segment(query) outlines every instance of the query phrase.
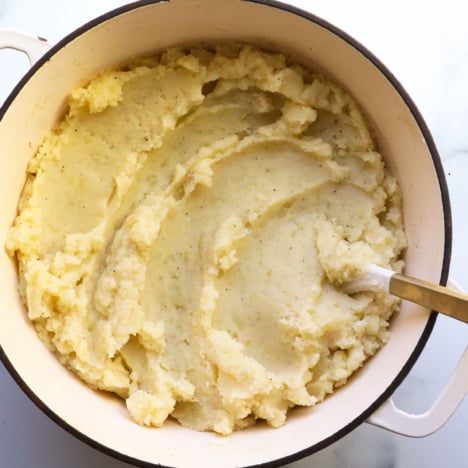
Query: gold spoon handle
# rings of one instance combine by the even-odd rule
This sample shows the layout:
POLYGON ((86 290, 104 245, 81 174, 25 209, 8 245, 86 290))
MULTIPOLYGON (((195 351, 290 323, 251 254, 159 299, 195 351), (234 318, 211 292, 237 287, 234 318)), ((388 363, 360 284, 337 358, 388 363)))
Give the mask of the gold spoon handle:
POLYGON ((404 299, 408 300, 466 323, 468 323, 468 294, 462 293, 433 283, 396 273, 390 277, 389 291, 390 293, 404 299))

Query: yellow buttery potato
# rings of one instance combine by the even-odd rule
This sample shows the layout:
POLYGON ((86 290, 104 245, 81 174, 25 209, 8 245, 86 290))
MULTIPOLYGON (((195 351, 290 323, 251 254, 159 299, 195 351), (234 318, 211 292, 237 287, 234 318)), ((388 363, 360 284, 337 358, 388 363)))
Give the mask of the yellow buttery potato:
POLYGON ((405 244, 398 186, 386 169, 355 102, 335 84, 296 65, 290 65, 282 55, 263 52, 251 46, 231 45, 211 49, 169 50, 157 58, 143 60, 124 70, 105 73, 71 94, 69 110, 63 121, 46 137, 28 168, 28 179, 6 247, 19 261, 21 294, 40 337, 62 361, 92 387, 117 393, 124 399, 133 418, 140 424, 159 426, 171 415, 186 427, 226 434, 263 419, 276 428, 284 423, 288 409, 297 405, 315 405, 341 384, 387 341, 389 319, 399 302, 387 294, 370 292, 347 296, 339 285, 357 276, 368 261, 399 270, 399 258, 405 244))

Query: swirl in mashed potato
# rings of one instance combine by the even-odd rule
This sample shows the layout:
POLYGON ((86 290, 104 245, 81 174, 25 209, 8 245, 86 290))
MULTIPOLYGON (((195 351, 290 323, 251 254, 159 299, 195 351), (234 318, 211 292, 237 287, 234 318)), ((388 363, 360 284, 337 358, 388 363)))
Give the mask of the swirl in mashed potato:
POLYGON ((315 405, 345 381, 388 340, 388 320, 399 304, 396 299, 380 291, 346 295, 339 284, 359 276, 363 266, 369 262, 400 270, 400 255, 405 246, 399 189, 394 178, 387 172, 359 110, 352 98, 334 83, 299 66, 289 64, 283 55, 263 52, 251 46, 231 45, 211 49, 169 50, 157 58, 142 60, 125 70, 107 72, 71 94, 68 113, 56 129, 46 137, 28 167, 28 178, 6 249, 18 258, 21 294, 40 337, 56 353, 59 359, 92 387, 113 392, 124 398, 131 415, 139 424, 161 426, 170 415, 189 428, 227 434, 263 419, 276 428, 284 423, 289 407, 315 405))

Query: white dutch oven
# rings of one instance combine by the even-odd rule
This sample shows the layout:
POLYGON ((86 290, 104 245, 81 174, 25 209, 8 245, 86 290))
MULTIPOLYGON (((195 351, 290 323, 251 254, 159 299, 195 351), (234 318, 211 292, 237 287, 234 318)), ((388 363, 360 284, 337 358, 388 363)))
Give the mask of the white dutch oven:
MULTIPOLYGON (((439 157, 427 128, 411 100, 389 71, 371 54, 353 39, 326 22, 306 12, 269 0, 145 0, 117 9, 80 28, 51 48, 36 38, 9 31, 0 32, 0 47, 16 48, 28 54, 33 66, 11 94, 0 111, 0 241, 2 245, 16 212, 16 204, 25 180, 25 170, 41 139, 63 113, 69 91, 103 70, 120 66, 136 56, 151 54, 168 46, 193 43, 237 40, 251 42, 286 53, 340 82, 359 102, 375 132, 379 147, 391 171, 398 179, 403 193, 405 224, 409 242, 406 258, 406 273, 442 284, 447 282, 451 244, 451 223, 448 193, 439 157)), ((217 467, 283 464, 310 454, 335 441, 364 421, 412 436, 424 436, 438 429, 454 411, 468 390, 468 351, 463 357, 443 393, 426 414, 413 416, 398 410, 389 398, 415 362, 430 334, 437 314, 406 302, 391 324, 392 336, 388 344, 353 377, 350 382, 315 408, 299 409, 292 412, 287 424, 277 430, 259 425, 223 438, 210 433, 193 432, 170 421, 161 429, 143 428, 129 419, 123 403, 116 398, 91 390, 61 365, 36 336, 18 297, 15 266, 2 249, 0 253, 0 357, 18 383, 34 402, 65 429, 97 448, 126 461, 142 466, 217 467)))

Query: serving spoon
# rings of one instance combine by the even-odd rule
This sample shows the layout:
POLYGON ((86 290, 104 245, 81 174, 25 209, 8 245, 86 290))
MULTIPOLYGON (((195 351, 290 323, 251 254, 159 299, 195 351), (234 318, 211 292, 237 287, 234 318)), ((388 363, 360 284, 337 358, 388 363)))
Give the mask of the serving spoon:
POLYGON ((463 293, 434 283, 404 275, 382 267, 372 264, 366 269, 362 278, 356 279, 343 284, 345 292, 352 294, 363 291, 381 289, 387 291, 391 294, 418 304, 468 324, 468 294, 463 293))

